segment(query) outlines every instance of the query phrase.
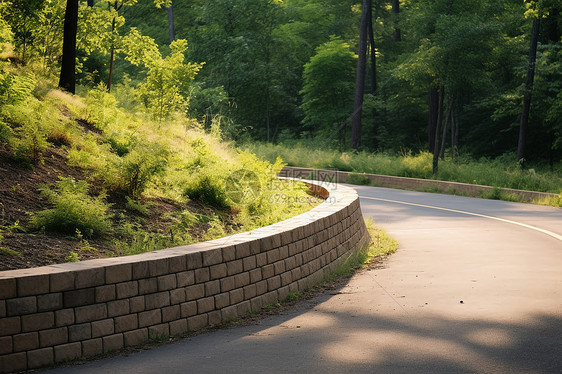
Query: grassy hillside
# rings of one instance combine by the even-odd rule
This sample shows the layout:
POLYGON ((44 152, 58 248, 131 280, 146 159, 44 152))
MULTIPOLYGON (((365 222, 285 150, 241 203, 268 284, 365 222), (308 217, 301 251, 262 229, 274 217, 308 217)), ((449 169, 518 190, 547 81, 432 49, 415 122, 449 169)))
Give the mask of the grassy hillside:
POLYGON ((110 95, 104 88, 85 89, 78 95, 70 95, 54 89, 56 81, 43 77, 30 67, 13 66, 3 63, 0 77, 0 270, 100 257, 126 255, 206 240, 273 223, 308 210, 319 201, 307 195, 305 185, 279 182, 276 176, 282 165, 280 159, 272 163, 259 159, 249 152, 239 151, 221 137, 220 128, 216 123, 208 133, 197 122, 178 114, 163 122, 155 121, 131 100, 132 93, 126 85, 116 86, 110 95))

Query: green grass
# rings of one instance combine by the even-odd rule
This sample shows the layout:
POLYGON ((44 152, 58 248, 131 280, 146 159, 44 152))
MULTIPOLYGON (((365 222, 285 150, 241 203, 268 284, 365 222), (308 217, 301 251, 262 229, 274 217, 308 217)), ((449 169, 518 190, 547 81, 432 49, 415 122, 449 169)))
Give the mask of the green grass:
POLYGON ((17 257, 21 257, 22 255, 20 252, 7 248, 0 247, 0 253, 5 255, 17 257))
MULTIPOLYGON (((492 160, 484 158, 477 160, 465 156, 454 159, 448 158, 439 162, 439 173, 435 178, 432 173, 432 155, 426 151, 416 155, 408 153, 401 155, 362 152, 356 153, 342 152, 332 149, 328 149, 312 142, 292 142, 284 144, 273 144, 254 142, 250 144, 244 144, 242 147, 270 161, 280 157, 290 166, 294 166, 327 169, 334 169, 358 173, 368 173, 385 175, 449 181, 534 191, 557 193, 562 192, 562 162, 557 163, 552 172, 540 165, 529 165, 528 169, 522 170, 515 161, 515 156, 508 154, 492 160)), ((365 179, 358 174, 352 177, 358 179, 361 185, 365 183, 365 179)))
POLYGON ((552 206, 557 207, 561 207, 562 209, 562 193, 559 194, 559 195, 542 199, 541 199, 534 201, 535 204, 552 206))
POLYGON ((342 263, 338 266, 334 272, 327 277, 327 280, 329 280, 348 275, 352 273, 356 270, 364 266, 374 259, 392 254, 398 249, 398 242, 390 236, 388 234, 385 230, 375 225, 371 218, 365 220, 368 231, 372 241, 364 248, 357 253, 351 255, 342 263))

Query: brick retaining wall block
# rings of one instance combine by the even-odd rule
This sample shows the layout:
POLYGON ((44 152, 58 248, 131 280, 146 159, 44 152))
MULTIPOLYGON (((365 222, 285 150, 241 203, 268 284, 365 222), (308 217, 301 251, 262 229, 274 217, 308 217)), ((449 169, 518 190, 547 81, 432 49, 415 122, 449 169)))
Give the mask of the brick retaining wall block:
POLYGON ((326 201, 308 212, 273 225, 211 241, 119 258, 103 259, 0 272, 0 374, 38 368, 56 362, 97 355, 144 343, 150 339, 193 331, 234 319, 287 297, 291 292, 302 291, 321 281, 350 255, 362 249, 370 241, 361 212, 358 197, 353 189, 333 183, 306 182, 313 193, 325 197, 326 201))

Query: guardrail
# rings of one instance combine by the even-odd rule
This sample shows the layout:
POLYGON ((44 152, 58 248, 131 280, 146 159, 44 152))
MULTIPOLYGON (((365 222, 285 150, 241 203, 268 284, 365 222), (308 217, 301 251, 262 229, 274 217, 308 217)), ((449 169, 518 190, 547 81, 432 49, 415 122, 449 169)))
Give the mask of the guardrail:
POLYGON ((367 245, 369 240, 356 192, 345 186, 307 182, 312 192, 328 198, 325 202, 306 213, 269 226, 211 241, 126 257, 93 260, 27 269, 0 272, 0 372, 5 373, 37 368, 58 362, 97 355, 144 343, 152 337, 175 335, 197 330, 239 317, 287 297, 291 292, 302 291, 321 281, 349 256, 367 245))

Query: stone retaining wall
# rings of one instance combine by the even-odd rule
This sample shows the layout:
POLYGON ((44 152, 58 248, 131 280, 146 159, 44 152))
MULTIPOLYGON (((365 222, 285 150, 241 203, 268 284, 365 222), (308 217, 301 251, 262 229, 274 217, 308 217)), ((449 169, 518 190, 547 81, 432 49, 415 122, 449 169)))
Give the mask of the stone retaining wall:
POLYGON ((310 183, 311 190, 328 197, 327 201, 306 213, 270 226, 212 241, 120 258, 94 260, 11 271, 0 272, 0 373, 37 368, 56 362, 97 355, 144 343, 151 338, 182 334, 236 318, 285 298, 292 292, 302 291, 319 282, 349 256, 364 247, 369 241, 356 192, 344 186, 319 187, 318 183, 310 183))
MULTIPOLYGON (((434 189, 441 192, 453 192, 464 195, 474 197, 480 197, 484 194, 492 191, 494 187, 472 184, 444 181, 382 175, 362 173, 354 173, 332 170, 292 167, 287 166, 281 171, 280 176, 287 177, 310 179, 315 180, 333 183, 344 183, 348 182, 350 174, 354 174, 366 177, 371 181, 373 185, 383 187, 415 190, 427 188, 434 189)), ((529 191, 506 188, 498 188, 502 191, 509 194, 514 194, 528 202, 557 196, 557 194, 543 192, 529 191)))

